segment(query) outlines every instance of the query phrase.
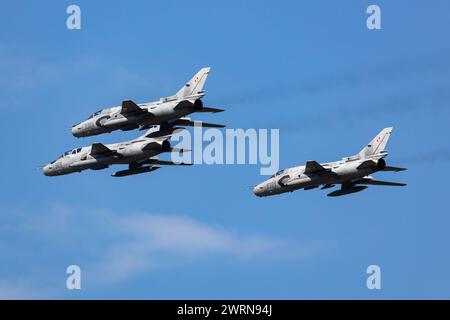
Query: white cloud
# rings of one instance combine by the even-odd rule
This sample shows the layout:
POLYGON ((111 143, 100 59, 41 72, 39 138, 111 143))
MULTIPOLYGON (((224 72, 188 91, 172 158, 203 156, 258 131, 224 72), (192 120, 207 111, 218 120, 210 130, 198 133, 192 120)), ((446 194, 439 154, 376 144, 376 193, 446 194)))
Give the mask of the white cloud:
POLYGON ((104 210, 75 210, 62 205, 52 205, 50 209, 44 210, 3 209, 0 218, 0 247, 12 246, 8 250, 0 251, 1 258, 9 264, 0 270, 0 297, 31 297, 33 292, 52 292, 52 296, 65 291, 65 268, 70 264, 77 264, 81 267, 83 278, 90 284, 84 287, 96 289, 108 285, 122 282, 147 273, 167 268, 181 268, 188 264, 225 259, 230 263, 256 263, 271 262, 281 259, 301 258, 323 248, 315 243, 306 245, 289 240, 256 234, 249 235, 216 225, 208 224, 186 216, 158 214, 144 212, 132 213, 123 212, 117 213, 104 210), (16 243, 9 243, 12 237, 21 240, 16 243))
POLYGON ((103 211, 96 214, 99 222, 117 237, 104 252, 104 254, 95 266, 96 279, 105 282, 120 281, 138 275, 143 272, 160 268, 181 266, 186 263, 195 263, 196 259, 208 258, 212 259, 220 255, 229 258, 247 261, 253 259, 271 259, 289 256, 302 256, 311 253, 309 249, 289 241, 261 235, 243 235, 237 232, 232 232, 218 226, 212 226, 185 216, 144 213, 124 214, 117 214, 103 211))

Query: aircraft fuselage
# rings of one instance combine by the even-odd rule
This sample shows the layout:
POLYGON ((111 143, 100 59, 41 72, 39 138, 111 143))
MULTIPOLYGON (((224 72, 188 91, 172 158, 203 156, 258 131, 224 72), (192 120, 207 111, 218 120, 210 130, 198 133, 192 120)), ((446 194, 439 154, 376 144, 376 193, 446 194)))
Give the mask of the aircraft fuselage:
POLYGON ((125 164, 136 163, 148 159, 157 155, 170 149, 170 145, 169 141, 163 141, 159 142, 143 139, 142 141, 136 140, 125 143, 113 144, 107 145, 108 148, 115 151, 113 154, 99 155, 92 155, 90 147, 75 149, 54 161, 44 166, 43 171, 46 176, 55 176, 68 174, 76 172, 80 172, 87 169, 92 169, 94 170, 106 168, 111 165, 118 164, 125 164))
POLYGON ((142 125, 155 125, 176 120, 199 110, 203 107, 200 99, 190 102, 186 100, 176 100, 165 102, 153 102, 139 105, 142 111, 123 114, 120 106, 102 110, 97 114, 95 114, 90 118, 72 127, 72 134, 76 137, 83 137, 96 135, 104 133, 108 133, 117 130, 132 130, 137 128, 142 125))
POLYGON ((364 161, 353 161, 347 162, 339 161, 331 163, 322 164, 328 171, 317 173, 305 174, 305 166, 291 168, 284 170, 276 175, 254 187, 254 194, 261 197, 280 194, 294 191, 300 189, 310 189, 322 186, 326 187, 336 184, 341 184, 353 180, 362 178, 379 171, 384 162, 381 158, 382 162, 379 166, 375 165, 371 167, 361 168, 359 170, 358 166, 364 161))

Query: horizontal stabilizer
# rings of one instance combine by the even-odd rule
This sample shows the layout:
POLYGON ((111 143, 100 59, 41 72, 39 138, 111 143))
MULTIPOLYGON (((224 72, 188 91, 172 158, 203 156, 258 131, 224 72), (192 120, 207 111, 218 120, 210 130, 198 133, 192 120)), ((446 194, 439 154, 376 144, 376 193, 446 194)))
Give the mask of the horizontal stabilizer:
POLYGON ((171 148, 167 151, 170 152, 177 152, 181 153, 186 152, 190 152, 191 150, 192 149, 176 148, 171 148))
POLYGON ((392 171, 396 172, 408 170, 406 168, 394 167, 390 166, 386 166, 382 171, 392 171))
POLYGON ((324 167, 317 162, 313 160, 308 160, 310 161, 307 161, 304 172, 306 174, 318 173, 320 172, 327 171, 324 167))
POLYGON ((124 114, 125 114, 144 111, 144 110, 131 100, 124 100, 122 103, 121 113, 124 114))
POLYGON ((197 112, 206 112, 217 113, 222 112, 225 110, 216 108, 210 107, 204 107, 197 112))
POLYGON ((226 126, 221 124, 217 124, 202 122, 194 122, 194 125, 192 126, 197 126, 211 128, 223 128, 226 126))
POLYGON ((104 144, 100 143, 93 143, 91 147, 91 151, 90 154, 93 155, 103 155, 112 154, 116 152, 112 150, 105 146, 104 144))

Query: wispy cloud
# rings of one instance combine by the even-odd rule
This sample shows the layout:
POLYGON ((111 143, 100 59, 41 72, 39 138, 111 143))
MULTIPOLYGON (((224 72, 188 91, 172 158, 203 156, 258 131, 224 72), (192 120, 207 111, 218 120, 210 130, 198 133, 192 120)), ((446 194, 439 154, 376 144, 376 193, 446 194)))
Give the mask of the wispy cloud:
POLYGON ((253 234, 229 229, 219 225, 210 224, 182 215, 170 215, 141 212, 123 212, 119 213, 100 209, 78 210, 58 204, 45 211, 39 210, 3 209, 0 218, 8 228, 1 228, 0 246, 13 246, 0 251, 0 257, 9 264, 8 268, 0 269, 0 293, 4 298, 31 297, 36 288, 45 288, 48 293, 56 286, 59 291, 64 290, 65 268, 70 264, 79 264, 85 279, 89 279, 89 287, 94 289, 126 281, 147 273, 168 268, 178 268, 204 261, 225 259, 231 263, 249 263, 269 261, 280 259, 302 259, 324 248, 322 242, 303 243, 290 239, 281 239, 267 235, 253 234), (8 236, 20 237, 19 243, 8 243, 8 236), (31 276, 29 268, 39 265, 38 271, 34 270, 31 276), (50 280, 51 285, 46 281, 57 276, 60 281, 50 280))
POLYGON ((196 259, 201 259, 205 257, 213 258, 219 255, 226 255, 230 258, 245 260, 264 257, 268 254, 275 256, 291 255, 289 256, 307 255, 309 251, 288 241, 260 235, 245 235, 227 230, 219 226, 209 225, 185 216, 142 213, 131 214, 124 216, 102 212, 101 219, 110 230, 120 237, 121 241, 114 241, 100 261, 95 266, 102 280, 108 282, 122 280, 136 275, 146 270, 150 270, 159 268, 180 266, 186 263, 194 263, 196 259))

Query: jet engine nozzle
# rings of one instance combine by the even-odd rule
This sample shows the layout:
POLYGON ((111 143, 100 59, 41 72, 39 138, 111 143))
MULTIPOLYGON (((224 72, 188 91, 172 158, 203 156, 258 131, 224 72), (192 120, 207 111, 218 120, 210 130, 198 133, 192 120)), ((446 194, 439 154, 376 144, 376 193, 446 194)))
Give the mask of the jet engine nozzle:
POLYGON ((377 162, 377 169, 380 170, 384 170, 386 166, 386 163, 384 159, 379 159, 377 162))
POLYGON ((162 149, 165 151, 170 151, 171 149, 171 145, 169 141, 168 140, 164 140, 161 145, 162 149))
POLYGON ((196 101, 195 99, 194 106, 196 109, 201 109, 203 108, 203 104, 202 100, 198 99, 196 101))

